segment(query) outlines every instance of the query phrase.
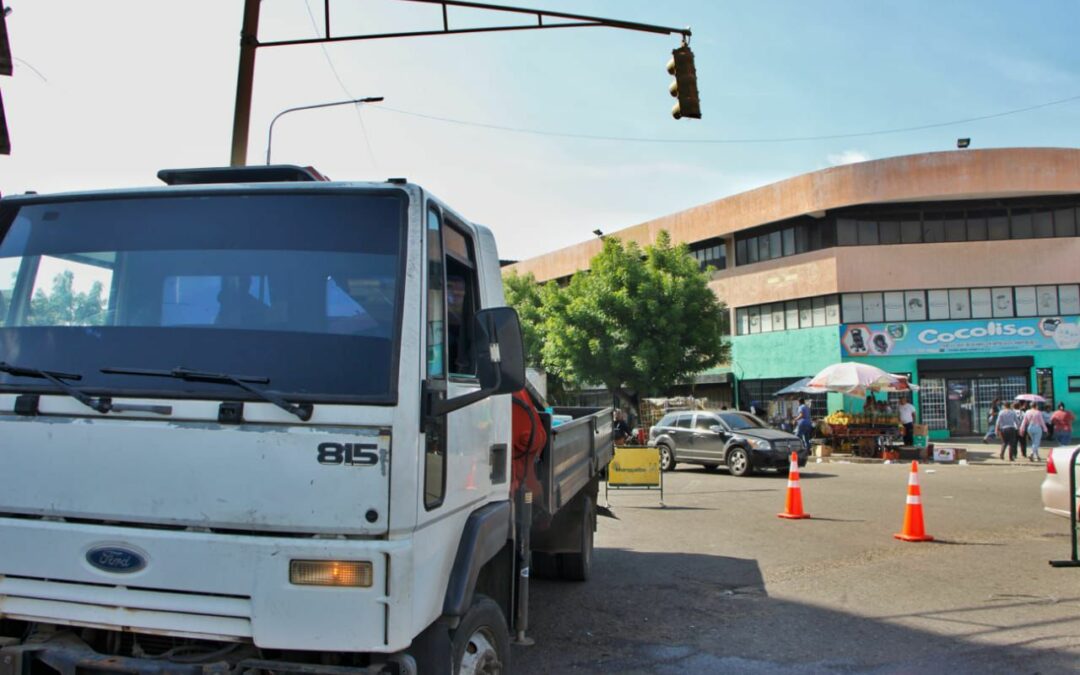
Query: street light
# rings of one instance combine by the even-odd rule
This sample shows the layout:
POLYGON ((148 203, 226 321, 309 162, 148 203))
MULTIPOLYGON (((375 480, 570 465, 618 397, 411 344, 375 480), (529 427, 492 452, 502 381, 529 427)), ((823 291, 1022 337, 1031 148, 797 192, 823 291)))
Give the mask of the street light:
POLYGON ((318 104, 296 107, 287 109, 280 112, 273 118, 269 126, 266 159, 266 164, 270 166, 271 160, 271 152, 273 128, 276 121, 284 114, 297 111, 353 104, 373 103, 383 101, 385 97, 368 97, 357 99, 318 104))
POLYGON ((965 149, 969 147, 971 139, 969 138, 957 138, 957 149, 965 149))
POLYGON ((604 235, 601 229, 596 229, 592 231, 594 235, 602 239, 604 235))

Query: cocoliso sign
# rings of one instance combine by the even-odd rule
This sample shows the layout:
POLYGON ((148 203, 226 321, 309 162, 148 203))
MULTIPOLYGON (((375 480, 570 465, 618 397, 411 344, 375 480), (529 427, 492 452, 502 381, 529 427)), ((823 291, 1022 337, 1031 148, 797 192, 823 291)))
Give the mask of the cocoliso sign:
POLYGON ((1080 348, 1080 317, 1073 316, 1018 319, 899 323, 845 324, 840 326, 840 338, 843 356, 878 356, 981 352, 999 352, 1049 350, 1070 350, 1080 348))

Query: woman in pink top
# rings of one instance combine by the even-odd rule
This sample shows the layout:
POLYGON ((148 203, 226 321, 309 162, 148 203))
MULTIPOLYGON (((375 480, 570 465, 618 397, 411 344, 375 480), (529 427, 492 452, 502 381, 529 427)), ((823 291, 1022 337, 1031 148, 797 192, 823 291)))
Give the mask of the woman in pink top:
POLYGON ((1021 425, 1020 434, 1023 435, 1026 433, 1030 436, 1031 440, 1029 447, 1029 461, 1036 462, 1041 460, 1039 456, 1039 448, 1043 434, 1047 431, 1047 427, 1038 404, 1033 404, 1030 408, 1024 415, 1021 425))

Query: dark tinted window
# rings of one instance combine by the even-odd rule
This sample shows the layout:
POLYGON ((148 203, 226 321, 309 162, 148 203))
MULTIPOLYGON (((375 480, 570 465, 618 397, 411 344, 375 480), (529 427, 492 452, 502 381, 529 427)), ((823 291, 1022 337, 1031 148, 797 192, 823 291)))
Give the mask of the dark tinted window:
POLYGON ((748 413, 734 412, 720 413, 720 417, 727 426, 733 430, 754 429, 767 427, 758 418, 748 413))
POLYGON ((884 220, 879 222, 880 240, 880 244, 895 244, 900 243, 900 225, 899 221, 893 220, 884 220))
POLYGON ((951 242, 958 242, 967 240, 965 222, 962 213, 959 217, 955 214, 950 214, 945 221, 945 240, 951 242))
POLYGON ((1053 212, 1049 211, 1036 211, 1033 215, 1033 222, 1034 236, 1038 238, 1045 238, 1054 236, 1053 212))
POLYGON ((738 240, 736 243, 736 265, 742 265, 747 264, 747 249, 745 240, 738 240))
MULTIPOLYGON (((405 198, 394 191, 345 194, 208 194, 179 197, 102 199, 7 206, 1 224, 0 262, 16 261, 23 297, 16 299, 0 327, 0 360, 81 374, 84 388, 114 393, 148 391, 191 396, 248 396, 228 385, 99 373, 102 367, 168 370, 176 367, 266 377, 268 389, 308 398, 344 397, 386 402, 394 399, 405 198), (72 279, 71 311, 56 311, 56 277, 72 279)), ((53 388, 48 383, 0 374, 4 386, 53 388)))
POLYGON ((783 253, 782 248, 782 236, 779 230, 768 235, 769 241, 769 258, 776 258, 781 257, 783 253))
POLYGON ((901 221, 901 242, 907 244, 912 243, 920 243, 922 240, 922 230, 921 222, 916 219, 906 219, 901 221))
POLYGON ((1003 210, 990 213, 987 217, 988 229, 988 237, 992 240, 1002 240, 1009 239, 1010 235, 1008 214, 1003 210))
POLYGON ((967 236, 968 240, 973 241, 986 240, 988 236, 987 227, 987 221, 985 216, 976 213, 974 214, 969 214, 967 220, 967 236))
POLYGON ((1032 216, 1030 210, 1026 209, 1011 209, 1012 231, 1012 238, 1032 238, 1033 234, 1032 216))
POLYGON ((940 214, 931 214, 927 213, 924 217, 922 230, 924 243, 934 243, 945 241, 944 232, 944 223, 940 214))
POLYGON ((851 219, 837 219, 836 223, 837 239, 837 244, 841 246, 852 245, 858 244, 858 231, 856 221, 851 219))
POLYGON ((1056 236, 1076 236, 1076 209, 1069 208, 1067 209, 1060 209, 1054 212, 1054 224, 1056 236))
POLYGON ((879 243, 877 222, 870 220, 859 220, 857 225, 858 233, 858 241, 860 245, 875 245, 879 243))
POLYGON ((795 244, 795 228, 788 228, 782 231, 783 239, 783 254, 787 256, 795 254, 796 249, 795 244))
POLYGON ((679 428, 691 428, 692 415, 688 414, 683 414, 678 416, 675 426, 679 428))

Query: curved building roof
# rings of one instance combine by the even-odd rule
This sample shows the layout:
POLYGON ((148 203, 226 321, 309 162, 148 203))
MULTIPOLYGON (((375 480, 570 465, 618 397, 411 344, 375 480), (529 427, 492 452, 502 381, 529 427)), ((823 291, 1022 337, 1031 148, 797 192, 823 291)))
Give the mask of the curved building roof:
MULTIPOLYGON (((864 204, 1011 197, 1080 192, 1080 148, 1007 148, 924 153, 850 164, 812 172, 701 205, 611 233, 623 239, 646 244, 653 242, 659 231, 667 230, 676 242, 694 242, 801 215, 818 214, 834 209, 864 204)), ((603 244, 598 240, 591 240, 508 266, 505 271, 531 272, 541 281, 565 276, 586 268, 603 244)))

